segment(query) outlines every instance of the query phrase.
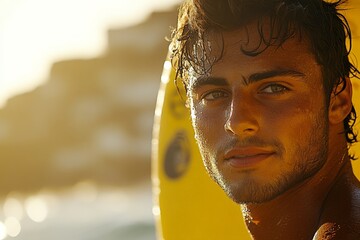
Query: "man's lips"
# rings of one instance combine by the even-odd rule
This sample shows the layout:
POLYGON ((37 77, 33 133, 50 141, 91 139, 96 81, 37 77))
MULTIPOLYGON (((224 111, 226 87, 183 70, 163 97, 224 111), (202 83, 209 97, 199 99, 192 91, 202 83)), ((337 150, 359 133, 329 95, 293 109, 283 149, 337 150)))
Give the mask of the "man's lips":
POLYGON ((237 168, 247 168, 255 166, 257 164, 262 161, 266 159, 276 153, 273 151, 255 147, 248 147, 246 148, 239 148, 233 149, 227 152, 226 153, 224 157, 225 161, 229 163, 232 167, 237 168))

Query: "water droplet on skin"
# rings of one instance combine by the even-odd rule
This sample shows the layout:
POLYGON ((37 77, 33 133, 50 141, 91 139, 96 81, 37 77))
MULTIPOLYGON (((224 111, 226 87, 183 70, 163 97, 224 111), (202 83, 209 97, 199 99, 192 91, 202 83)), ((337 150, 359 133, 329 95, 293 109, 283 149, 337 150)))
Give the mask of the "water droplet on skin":
POLYGON ((261 222, 260 221, 256 220, 254 220, 250 214, 250 211, 246 208, 248 207, 244 206, 242 208, 242 212, 244 220, 246 223, 247 224, 253 224, 257 225, 261 222))

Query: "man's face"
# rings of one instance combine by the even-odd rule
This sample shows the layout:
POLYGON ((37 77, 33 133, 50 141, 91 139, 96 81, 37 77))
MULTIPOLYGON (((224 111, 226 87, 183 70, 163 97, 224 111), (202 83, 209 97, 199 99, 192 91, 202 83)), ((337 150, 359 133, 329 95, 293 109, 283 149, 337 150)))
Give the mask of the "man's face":
MULTIPOLYGON (((317 63, 306 41, 295 38, 287 40, 281 47, 271 47, 261 54, 254 57, 248 56, 241 52, 240 48, 251 49, 257 46, 257 39, 251 45, 252 35, 248 36, 244 29, 231 32, 224 33, 224 54, 220 61, 214 64, 209 75, 193 78, 189 84, 189 94, 193 126, 205 167, 211 176, 225 191, 233 200, 239 203, 258 203, 270 200, 315 174, 323 165, 327 158, 328 138, 328 119, 322 80, 321 68, 317 63)), ((249 33, 256 33, 257 29, 249 28, 249 33)))

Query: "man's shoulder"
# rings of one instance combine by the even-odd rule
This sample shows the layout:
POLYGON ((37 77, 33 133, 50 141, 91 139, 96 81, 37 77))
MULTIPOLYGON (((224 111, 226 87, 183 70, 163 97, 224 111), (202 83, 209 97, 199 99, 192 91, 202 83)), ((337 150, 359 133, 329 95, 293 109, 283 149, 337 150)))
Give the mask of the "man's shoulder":
POLYGON ((353 223, 353 222, 349 224, 327 223, 322 224, 316 233, 313 239, 314 240, 359 240, 360 238, 360 223, 353 223))
POLYGON ((347 181, 337 189, 340 191, 335 191, 332 195, 328 200, 323 210, 320 223, 317 231, 313 239, 314 240, 360 240, 360 184, 357 179, 353 178, 352 181, 347 181))

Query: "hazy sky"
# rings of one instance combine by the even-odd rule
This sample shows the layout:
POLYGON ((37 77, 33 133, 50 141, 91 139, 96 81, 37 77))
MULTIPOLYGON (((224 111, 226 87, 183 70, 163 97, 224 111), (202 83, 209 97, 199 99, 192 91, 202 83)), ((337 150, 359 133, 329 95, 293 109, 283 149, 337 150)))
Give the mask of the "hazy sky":
POLYGON ((166 9, 182 0, 0 0, 0 108, 7 99, 15 94, 30 90, 46 80, 51 64, 55 61, 62 59, 88 57, 93 57, 101 53, 106 48, 106 30, 112 27, 114 28, 138 22, 154 9, 166 9))

